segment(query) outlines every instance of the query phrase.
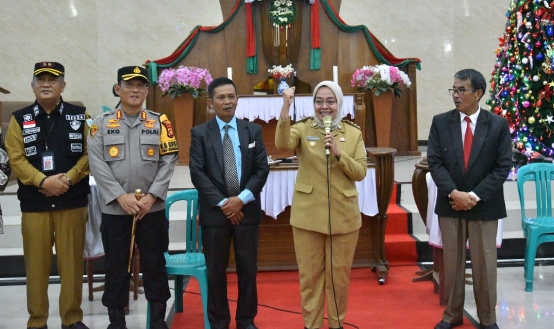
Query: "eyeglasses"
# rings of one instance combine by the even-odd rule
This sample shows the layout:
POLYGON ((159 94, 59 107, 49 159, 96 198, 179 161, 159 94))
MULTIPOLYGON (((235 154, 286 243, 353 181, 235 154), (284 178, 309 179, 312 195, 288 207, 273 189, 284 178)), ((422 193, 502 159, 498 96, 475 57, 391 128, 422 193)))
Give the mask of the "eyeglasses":
POLYGON ((149 85, 146 83, 137 83, 127 82, 123 82, 122 85, 125 89, 130 90, 134 90, 135 88, 141 91, 143 91, 147 90, 149 85))
POLYGON ((452 96, 456 93, 460 96, 464 95, 467 91, 471 92, 475 91, 475 89, 471 89, 467 90, 464 88, 461 88, 457 89, 448 89, 449 94, 452 96))
POLYGON ((327 104, 329 106, 333 106, 338 102, 334 99, 329 99, 325 101, 321 99, 317 99, 313 102, 318 106, 324 106, 322 105, 327 104))

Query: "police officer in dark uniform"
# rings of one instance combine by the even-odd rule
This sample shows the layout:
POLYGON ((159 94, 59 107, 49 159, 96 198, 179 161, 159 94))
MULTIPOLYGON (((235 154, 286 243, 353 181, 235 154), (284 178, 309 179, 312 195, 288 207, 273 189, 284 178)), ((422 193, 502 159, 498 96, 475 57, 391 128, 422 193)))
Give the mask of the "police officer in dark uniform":
POLYGON ((133 222, 136 217, 136 242, 140 251, 141 267, 146 298, 151 306, 150 329, 168 329, 165 321, 166 303, 170 296, 164 253, 169 247, 168 222, 165 216, 165 201, 169 184, 177 158, 178 149, 171 124, 165 115, 145 109, 142 106, 148 93, 149 84, 146 69, 136 66, 129 66, 118 69, 118 83, 115 87, 115 92, 119 95, 121 103, 119 107, 96 118, 90 129, 90 135, 88 139, 90 155, 90 165, 102 199, 102 219, 101 230, 105 253, 105 290, 102 300, 103 304, 108 307, 110 322, 108 329, 122 329, 126 327, 124 308, 128 303, 130 278, 128 268, 133 222), (137 189, 142 191, 139 201, 134 195, 137 189))
POLYGON ((82 323, 83 313, 81 308, 84 265, 83 256, 89 188, 88 178, 89 172, 86 139, 89 130, 87 125, 92 121, 83 107, 64 102, 61 95, 66 85, 64 80, 65 72, 63 65, 56 62, 41 62, 35 64, 34 76, 31 85, 37 100, 33 104, 13 113, 6 136, 5 144, 9 155, 11 166, 17 175, 19 187, 17 192, 22 215, 23 248, 27 279, 27 306, 30 316, 27 323, 27 328, 47 328, 47 321, 49 313, 48 285, 52 256, 52 245, 56 246, 57 262, 61 283, 60 299, 59 303, 62 328, 83 329, 89 328, 82 323))

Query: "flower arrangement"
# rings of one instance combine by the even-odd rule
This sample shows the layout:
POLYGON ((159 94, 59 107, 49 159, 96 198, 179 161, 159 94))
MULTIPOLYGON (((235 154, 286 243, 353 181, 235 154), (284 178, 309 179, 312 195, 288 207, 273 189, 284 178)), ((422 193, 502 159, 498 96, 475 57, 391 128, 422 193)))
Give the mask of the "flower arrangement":
POLYGON ((402 86, 411 87, 411 82, 407 74, 395 67, 384 64, 373 66, 365 66, 360 69, 357 69, 353 74, 351 81, 351 87, 358 87, 359 91, 371 90, 375 90, 375 96, 379 96, 380 94, 389 90, 393 90, 395 97, 400 97, 402 92, 399 87, 402 86))
POLYGON ((163 93, 163 96, 169 94, 172 98, 181 96, 184 93, 190 93, 195 99, 206 90, 200 87, 203 80, 208 86, 213 80, 208 70, 196 67, 191 67, 181 66, 176 69, 170 68, 162 71, 158 78, 158 84, 163 93))
POLYGON ((284 79, 291 77, 294 73, 294 69, 292 68, 292 64, 290 64, 284 67, 280 66, 282 65, 277 66, 273 65, 272 69, 268 69, 268 72, 272 75, 274 79, 279 79, 286 78, 284 79))

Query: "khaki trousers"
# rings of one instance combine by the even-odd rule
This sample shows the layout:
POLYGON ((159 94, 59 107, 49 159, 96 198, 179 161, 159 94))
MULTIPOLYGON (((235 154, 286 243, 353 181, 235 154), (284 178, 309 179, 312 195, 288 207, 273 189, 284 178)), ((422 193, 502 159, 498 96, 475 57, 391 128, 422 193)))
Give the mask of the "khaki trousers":
POLYGON ((301 300, 303 317, 306 328, 319 328, 323 326, 324 310, 324 303, 326 297, 329 328, 338 328, 343 325, 346 313, 351 268, 359 234, 359 230, 345 234, 328 235, 312 231, 305 230, 293 227, 293 236, 297 263, 299 268, 301 300))
POLYGON ((443 314, 443 321, 453 323, 463 319, 465 293, 466 242, 469 241, 469 247, 472 272, 473 288, 477 309, 477 314, 481 324, 490 325, 496 323, 497 281, 497 260, 496 237, 498 225, 498 220, 486 221, 472 220, 467 222, 464 218, 438 217, 442 236, 444 256, 445 280, 445 289, 447 304, 443 314))
POLYGON ((83 255, 87 213, 86 207, 48 212, 26 213, 22 213, 22 229, 24 258, 26 271, 27 305, 30 316, 26 327, 42 327, 46 325, 49 313, 48 287, 52 256, 53 256, 52 248, 54 244, 57 256, 57 265, 61 283, 59 302, 60 317, 63 325, 69 325, 82 320, 83 312, 81 308, 84 267, 83 255))

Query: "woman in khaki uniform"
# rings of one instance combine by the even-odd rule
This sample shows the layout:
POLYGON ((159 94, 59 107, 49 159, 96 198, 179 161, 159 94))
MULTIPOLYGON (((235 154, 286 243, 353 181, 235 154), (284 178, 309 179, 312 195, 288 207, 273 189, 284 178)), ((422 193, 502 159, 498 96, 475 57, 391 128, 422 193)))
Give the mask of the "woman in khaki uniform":
POLYGON ((276 147, 281 150, 295 150, 299 160, 299 168, 295 186, 291 211, 291 220, 297 263, 299 267, 301 299, 305 328, 310 329, 320 328, 323 324, 325 297, 326 297, 329 328, 342 328, 346 312, 350 272, 361 224, 361 218, 355 181, 362 181, 366 174, 366 153, 360 128, 348 121, 341 121, 342 115, 343 94, 340 86, 331 81, 323 81, 317 85, 314 91, 314 116, 306 118, 292 125, 289 116, 289 110, 294 98, 295 87, 283 91, 283 106, 277 126, 275 138, 276 147), (331 116, 330 133, 325 133, 324 116, 331 116), (329 151, 327 156, 326 147, 329 151))

